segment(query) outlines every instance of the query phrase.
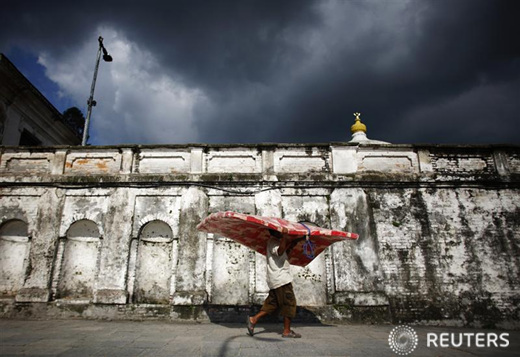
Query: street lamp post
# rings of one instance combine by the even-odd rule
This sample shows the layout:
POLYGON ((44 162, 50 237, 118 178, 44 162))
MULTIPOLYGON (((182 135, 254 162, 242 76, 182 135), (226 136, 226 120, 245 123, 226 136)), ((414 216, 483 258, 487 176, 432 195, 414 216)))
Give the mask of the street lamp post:
POLYGON ((92 108, 92 107, 96 105, 96 101, 94 99, 94 93, 98 70, 101 56, 101 52, 103 52, 103 60, 106 62, 111 62, 113 59, 108 53, 106 49, 103 44, 103 39, 100 35, 98 39, 99 45, 94 74, 90 92, 90 96, 87 102, 88 106, 87 115, 84 126, 82 142, 82 146, 86 145, 88 138, 88 133, 92 108))

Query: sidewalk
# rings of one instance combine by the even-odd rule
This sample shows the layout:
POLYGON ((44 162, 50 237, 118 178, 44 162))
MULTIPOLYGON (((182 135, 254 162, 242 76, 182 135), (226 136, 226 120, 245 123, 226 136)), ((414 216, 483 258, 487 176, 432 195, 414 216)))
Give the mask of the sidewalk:
MULTIPOLYGON (((344 356, 397 356, 390 348, 388 342, 389 334, 395 326, 389 325, 345 325, 295 324, 293 329, 302 334, 303 338, 290 340, 281 337, 281 324, 259 324, 256 328, 254 337, 248 336, 245 324, 185 323, 175 323, 164 321, 148 321, 144 322, 126 321, 62 320, 39 321, 0 320, 0 356, 16 356, 20 355, 41 356, 152 356, 156 357, 167 356, 344 356)), ((504 331, 412 326, 419 338, 418 347, 406 356, 520 356, 520 331, 504 331), (489 332, 508 333, 509 346, 484 348, 469 347, 451 348, 427 348, 426 343, 426 334, 431 332, 440 333, 448 332, 465 333, 489 332)))

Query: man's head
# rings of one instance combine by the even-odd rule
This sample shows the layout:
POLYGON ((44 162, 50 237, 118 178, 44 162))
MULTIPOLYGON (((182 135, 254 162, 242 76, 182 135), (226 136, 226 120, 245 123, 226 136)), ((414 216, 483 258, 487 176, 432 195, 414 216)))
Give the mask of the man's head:
POLYGON ((272 238, 273 237, 279 239, 283 238, 282 237, 282 233, 276 230, 270 229, 269 228, 269 232, 272 238))

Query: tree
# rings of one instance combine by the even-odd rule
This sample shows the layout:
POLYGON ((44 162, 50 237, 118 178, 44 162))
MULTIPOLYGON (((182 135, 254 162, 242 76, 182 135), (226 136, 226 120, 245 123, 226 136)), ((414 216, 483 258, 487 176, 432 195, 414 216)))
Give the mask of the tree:
POLYGON ((76 107, 70 107, 63 112, 63 118, 66 123, 80 136, 82 136, 84 128, 85 120, 85 118, 82 112, 76 107))

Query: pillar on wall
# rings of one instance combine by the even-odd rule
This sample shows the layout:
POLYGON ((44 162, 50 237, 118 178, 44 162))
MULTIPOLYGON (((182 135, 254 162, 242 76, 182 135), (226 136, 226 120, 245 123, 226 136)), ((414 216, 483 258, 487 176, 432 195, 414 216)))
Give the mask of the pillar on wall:
POLYGON ((61 212, 64 197, 58 189, 49 189, 39 198, 37 220, 32 236, 32 243, 29 258, 29 263, 31 268, 26 279, 23 287, 16 296, 16 302, 47 302, 50 298, 50 293, 51 275, 56 245, 59 234, 61 212))
POLYGON ((388 299, 384 291, 384 284, 379 259, 376 233, 371 223, 372 217, 364 190, 359 188, 350 188, 348 189, 337 189, 333 191, 330 198, 331 216, 332 225, 336 228, 359 234, 359 239, 351 244, 336 243, 332 249, 334 268, 335 291, 333 291, 333 303, 338 304, 347 304, 353 306, 388 306, 388 299))
MULTIPOLYGON (((206 289, 208 296, 208 303, 212 305, 250 305, 254 287, 251 281, 254 277, 251 265, 254 260, 254 251, 224 236, 217 234, 207 234, 206 265, 206 289)), ((235 195, 221 191, 210 191, 208 212, 212 213, 222 211, 234 211, 253 215, 256 211, 254 196, 235 195)))
POLYGON ((109 208, 104 220, 104 233, 105 235, 100 257, 100 265, 97 285, 94 294, 94 302, 102 304, 125 304, 127 300, 126 279, 128 266, 127 262, 129 254, 132 226, 133 204, 135 200, 130 190, 126 188, 120 188, 113 193, 110 197, 109 208))
MULTIPOLYGON (((293 277, 294 290, 298 303, 307 306, 322 306, 327 304, 327 287, 334 284, 329 278, 327 266, 330 265, 330 256, 327 249, 305 267, 291 266, 291 270, 293 277)), ((326 190, 309 190, 304 194, 289 191, 283 195, 282 200, 284 218, 293 221, 304 221, 311 222, 319 226, 325 227, 329 226, 329 215, 330 209, 326 190)))
MULTIPOLYGON (((250 264, 250 299, 253 304, 262 304, 268 294, 269 290, 266 280, 266 260, 264 256, 258 253, 254 252, 252 256, 254 263, 250 264)), ((272 217, 282 217, 282 195, 280 190, 269 190, 255 194, 255 200, 256 210, 258 215, 272 217)))
POLYGON ((208 208, 208 197, 202 189, 197 187, 191 187, 186 190, 182 196, 179 223, 179 252, 177 270, 176 269, 175 291, 172 301, 172 305, 200 305, 207 301, 205 274, 206 266, 206 233, 197 231, 196 227, 199 222, 207 216, 208 208))

